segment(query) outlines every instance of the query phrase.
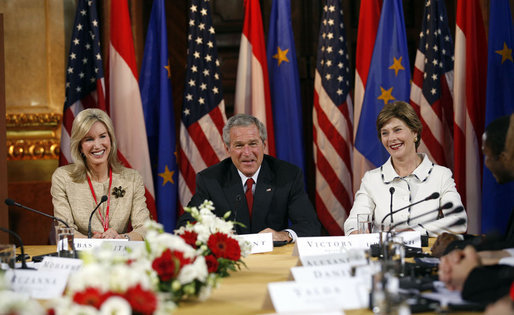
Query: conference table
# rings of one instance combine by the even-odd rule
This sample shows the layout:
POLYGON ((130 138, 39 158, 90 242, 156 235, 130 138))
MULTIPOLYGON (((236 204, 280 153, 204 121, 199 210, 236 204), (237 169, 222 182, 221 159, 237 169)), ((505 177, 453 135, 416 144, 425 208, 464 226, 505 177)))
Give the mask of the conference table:
MULTIPOLYGON (((246 267, 242 266, 241 270, 236 272, 232 272, 230 276, 221 280, 219 287, 213 290, 211 296, 205 301, 201 302, 193 299, 184 301, 180 303, 174 314, 180 315, 195 314, 224 314, 263 314, 276 313, 271 305, 267 307, 263 307, 267 292, 267 284, 271 282, 288 281, 290 276, 290 268, 298 264, 298 257, 292 256, 294 244, 289 244, 282 247, 277 247, 271 252, 250 255, 244 259, 246 267)), ((25 252, 31 256, 40 255, 56 251, 55 245, 45 245, 43 246, 25 246, 25 252)), ((365 309, 345 311, 345 314, 372 314, 371 310, 365 309)), ((471 312, 460 312, 455 314, 478 314, 471 312)))

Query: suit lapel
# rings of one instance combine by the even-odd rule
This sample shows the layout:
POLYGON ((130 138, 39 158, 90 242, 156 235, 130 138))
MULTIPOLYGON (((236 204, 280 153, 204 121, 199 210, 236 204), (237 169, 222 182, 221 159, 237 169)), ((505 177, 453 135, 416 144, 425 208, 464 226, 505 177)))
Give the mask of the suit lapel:
MULTIPOLYGON (((230 209, 232 211, 231 218, 236 221, 245 225, 246 229, 236 224, 236 230, 238 234, 245 233, 250 233, 250 220, 245 196, 241 180, 236 168, 233 164, 231 164, 229 172, 227 172, 225 180, 222 182, 224 183, 223 190, 230 209)), ((225 214, 217 214, 222 216, 225 214)))
POLYGON ((254 195, 254 201, 252 215, 252 232, 256 233, 267 227, 266 224, 266 218, 269 211, 271 202, 274 192, 275 188, 274 183, 274 175, 271 170, 265 158, 262 163, 258 178, 254 195))

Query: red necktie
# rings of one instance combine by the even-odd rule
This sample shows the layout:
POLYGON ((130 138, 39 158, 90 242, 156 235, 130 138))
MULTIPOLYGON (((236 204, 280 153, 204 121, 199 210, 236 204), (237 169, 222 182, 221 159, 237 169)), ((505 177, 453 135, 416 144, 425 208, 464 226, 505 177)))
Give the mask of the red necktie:
POLYGON ((248 178, 246 182, 247 189, 246 190, 246 194, 245 192, 248 207, 250 219, 251 219, 252 215, 253 197, 252 189, 254 182, 255 181, 251 178, 248 178))

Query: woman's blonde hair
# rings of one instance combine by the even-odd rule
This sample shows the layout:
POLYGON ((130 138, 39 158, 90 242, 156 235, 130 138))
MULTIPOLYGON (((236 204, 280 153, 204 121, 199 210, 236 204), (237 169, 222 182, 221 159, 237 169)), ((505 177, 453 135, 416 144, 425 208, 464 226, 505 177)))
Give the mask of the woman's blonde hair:
POLYGON ((383 126, 389 122, 392 118, 396 118, 401 120, 407 125, 409 129, 417 134, 415 144, 416 150, 420 144, 422 132, 422 124, 417 114, 410 104, 403 101, 397 101, 390 103, 386 104, 380 112, 377 117, 376 126, 379 140, 381 141, 381 130, 383 126))
POLYGON ((81 143, 93 125, 97 122, 101 122, 106 128, 109 135, 111 147, 108 158, 108 163, 113 172, 121 172, 122 166, 117 156, 117 143, 114 133, 114 129, 112 121, 109 117, 103 110, 92 108, 81 111, 76 117, 72 123, 70 150, 75 167, 71 174, 71 177, 74 182, 82 182, 86 180, 86 175, 88 168, 85 156, 81 151, 81 143))

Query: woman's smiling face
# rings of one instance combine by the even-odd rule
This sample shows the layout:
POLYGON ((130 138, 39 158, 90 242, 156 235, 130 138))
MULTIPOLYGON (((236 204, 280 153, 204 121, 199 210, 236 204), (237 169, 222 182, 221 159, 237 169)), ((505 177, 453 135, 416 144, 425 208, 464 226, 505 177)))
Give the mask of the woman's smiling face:
POLYGON ((111 142, 109 134, 104 124, 98 121, 93 124, 93 125, 89 131, 81 141, 81 151, 84 155, 86 159, 86 163, 91 166, 95 165, 99 165, 105 163, 107 164, 111 148, 111 142))
POLYGON ((416 153, 415 140, 417 134, 412 130, 400 119, 396 118, 392 118, 382 127, 380 131, 381 137, 381 142, 392 158, 396 159, 400 158, 400 159, 416 153))

